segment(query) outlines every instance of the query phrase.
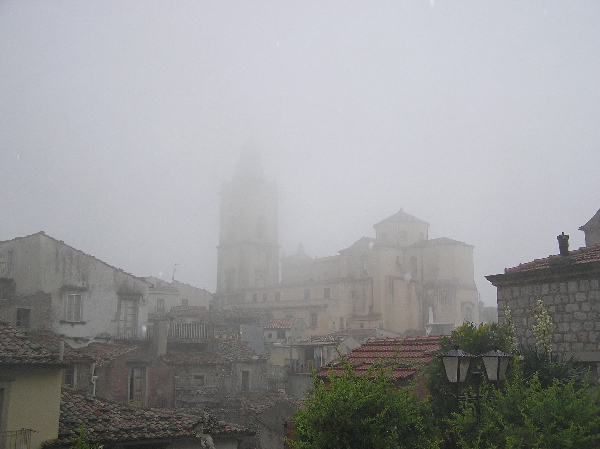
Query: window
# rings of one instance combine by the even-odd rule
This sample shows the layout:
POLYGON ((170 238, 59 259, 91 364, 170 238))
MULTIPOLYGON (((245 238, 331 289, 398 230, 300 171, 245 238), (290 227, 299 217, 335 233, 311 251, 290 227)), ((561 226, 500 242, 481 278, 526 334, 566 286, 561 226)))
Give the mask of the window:
POLYGON ((311 312, 310 315, 310 326, 314 328, 317 327, 317 313, 315 312, 311 312))
POLYGON ((309 300, 310 298, 310 289, 305 289, 304 294, 304 298, 305 300, 309 300))
POLYGON ((184 307, 188 307, 189 301, 187 298, 182 298, 182 306, 184 307))
POLYGON ((73 388, 76 388, 76 376, 77 374, 76 365, 70 365, 65 368, 64 372, 63 381, 63 385, 73 388))
POLYGON ((128 393, 128 402, 129 404, 142 407, 145 406, 146 392, 146 367, 131 367, 129 372, 128 393))
POLYGON ((281 293, 280 292, 276 292, 275 295, 275 301, 280 301, 281 297, 281 293))
POLYGON ((74 322, 78 322, 82 321, 82 294, 67 294, 65 310, 65 321, 74 322))
POLYGON ((330 297, 330 288, 324 288, 324 297, 325 299, 329 299, 330 297))
POLYGON ((159 298, 157 299, 156 312, 159 313, 165 313, 165 299, 163 298, 159 298))
POLYGON ((241 372, 242 376, 241 391, 246 392, 250 390, 250 372, 248 371, 243 371, 241 372))
POLYGON ((271 333, 270 331, 267 335, 268 340, 269 339, 272 339, 273 337, 272 331, 271 333))
POLYGON ((119 321, 118 326, 119 338, 130 339, 137 337, 138 300, 140 298, 136 296, 127 296, 123 297, 119 297, 119 321))
POLYGON ((286 337, 286 335, 285 330, 277 330, 277 339, 285 339, 286 337))
POLYGON ((253 294, 253 302, 257 302, 258 298, 258 294, 254 293, 256 294, 253 294))
POLYGON ((205 376, 203 375, 195 375, 193 376, 194 380, 194 384, 197 386, 205 386, 205 376))
POLYGON ((29 328, 30 326, 30 319, 31 311, 30 309, 22 308, 17 308, 16 325, 17 328, 29 328))

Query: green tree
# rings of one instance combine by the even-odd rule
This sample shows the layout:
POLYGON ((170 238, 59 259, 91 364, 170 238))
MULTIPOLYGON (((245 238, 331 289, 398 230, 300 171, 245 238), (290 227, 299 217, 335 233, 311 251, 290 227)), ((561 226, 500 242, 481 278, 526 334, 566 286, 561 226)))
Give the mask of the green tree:
MULTIPOLYGON (((453 331, 450 337, 443 338, 440 347, 440 354, 451 350, 456 346, 473 355, 479 355, 494 350, 499 350, 510 353, 514 335, 512 328, 500 326, 496 323, 489 323, 476 326, 471 323, 465 323, 453 331)), ((429 364, 427 386, 431 395, 430 402, 433 412, 439 420, 449 417, 451 413, 457 412, 459 407, 457 395, 459 394, 457 387, 448 381, 442 361, 436 358, 429 364)), ((484 371, 481 360, 473 360, 465 384, 458 387, 464 390, 473 390, 478 379, 473 378, 472 372, 484 371)))
POLYGON ((481 404, 481 419, 478 426, 474 404, 465 404, 460 411, 446 421, 448 436, 456 442, 456 447, 463 449, 593 449, 600 447, 600 390, 596 387, 592 389, 577 389, 573 381, 563 382, 556 380, 546 389, 535 374, 532 378, 525 378, 518 365, 503 389, 495 389, 484 387, 482 393, 485 399, 481 404))
POLYGON ((410 392, 410 387, 395 387, 389 372, 380 367, 374 367, 366 377, 356 374, 349 363, 342 358, 341 364, 343 368, 341 375, 330 371, 326 381, 319 379, 313 372, 313 389, 302 408, 295 413, 293 419, 297 441, 287 441, 291 447, 297 449, 348 449, 352 448, 403 449, 421 449, 437 447, 435 440, 435 425, 426 403, 410 392))
POLYGON ((85 429, 82 425, 79 429, 79 433, 78 438, 75 444, 68 449, 103 449, 103 445, 94 444, 96 445, 90 446, 87 442, 86 433, 85 429))

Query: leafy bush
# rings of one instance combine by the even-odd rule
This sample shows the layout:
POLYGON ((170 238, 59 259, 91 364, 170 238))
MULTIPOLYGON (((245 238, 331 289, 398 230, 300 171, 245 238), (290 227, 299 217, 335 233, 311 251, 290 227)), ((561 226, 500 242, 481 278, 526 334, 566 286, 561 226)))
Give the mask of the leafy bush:
POLYGON ((473 403, 465 404, 461 411, 446 421, 449 437, 455 441, 458 448, 467 449, 592 449, 600 447, 600 389, 577 389, 574 381, 564 382, 554 380, 546 389, 536 375, 528 379, 524 377, 520 369, 515 369, 512 378, 507 381, 504 389, 496 389, 485 387, 482 393, 480 425, 477 424, 476 409, 473 403))
POLYGON ((366 448, 389 449, 423 449, 436 447, 433 430, 436 426, 425 403, 410 392, 410 388, 398 388, 393 385, 393 380, 385 369, 374 367, 367 377, 356 374, 348 362, 342 359, 343 372, 340 376, 331 371, 325 382, 314 375, 313 390, 302 409, 298 410, 293 417, 294 425, 297 441, 287 441, 291 447, 297 449, 345 449, 366 448))

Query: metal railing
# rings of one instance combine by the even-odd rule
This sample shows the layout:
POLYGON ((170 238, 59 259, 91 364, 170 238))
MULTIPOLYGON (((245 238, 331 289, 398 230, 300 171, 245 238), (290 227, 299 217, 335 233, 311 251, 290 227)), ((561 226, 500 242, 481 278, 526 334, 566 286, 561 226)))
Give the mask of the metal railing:
POLYGON ((31 434, 37 431, 30 429, 26 429, 25 428, 15 431, 6 431, 0 432, 0 449, 31 449, 31 434))
POLYGON ((204 340, 209 340, 209 332, 208 327, 205 323, 195 322, 183 323, 169 322, 168 337, 170 339, 181 339, 204 340))

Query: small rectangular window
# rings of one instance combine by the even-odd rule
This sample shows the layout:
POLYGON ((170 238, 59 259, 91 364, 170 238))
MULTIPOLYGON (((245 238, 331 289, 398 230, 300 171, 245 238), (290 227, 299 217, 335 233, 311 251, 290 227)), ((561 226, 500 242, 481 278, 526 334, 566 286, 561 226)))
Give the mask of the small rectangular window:
POLYGON ((16 326, 17 328, 21 328, 28 329, 30 326, 30 321, 31 311, 30 309, 22 308, 18 308, 17 311, 16 322, 16 326))
POLYGON ((65 317, 65 321, 76 322, 82 321, 82 294, 68 294, 66 300, 65 317))
POLYGON ((128 402, 129 404, 142 407, 145 406, 146 396, 146 367, 131 367, 129 374, 129 381, 128 402))
POLYGON ((280 292, 276 292, 275 295, 275 301, 280 301, 281 297, 281 293, 280 292))
POLYGON ((278 330, 277 333, 277 339, 285 339, 286 337, 286 335, 285 330, 278 330))
POLYGON ((257 302, 258 296, 259 295, 255 293, 254 295, 253 293, 253 302, 257 302))
POLYGON ((165 313, 165 299, 163 298, 159 298, 157 299, 156 312, 159 313, 165 313))
POLYGON ((329 299, 330 297, 330 288, 324 288, 324 297, 325 299, 329 299))
POLYGON ((241 386, 241 390, 244 392, 250 391, 250 372, 245 370, 241 372, 242 378, 241 386))
POLYGON ((205 376, 203 375, 194 375, 194 384, 197 386, 205 386, 205 376))
POLYGON ((317 321, 317 313, 315 312, 311 312, 310 315, 310 326, 313 328, 317 327, 318 322, 317 321))
POLYGON ((64 385, 72 388, 76 388, 77 387, 76 382, 76 375, 77 371, 76 369, 76 365, 70 365, 66 367, 64 371, 63 382, 64 385))

